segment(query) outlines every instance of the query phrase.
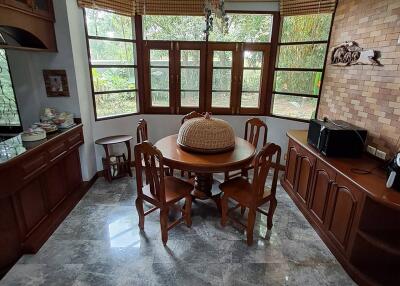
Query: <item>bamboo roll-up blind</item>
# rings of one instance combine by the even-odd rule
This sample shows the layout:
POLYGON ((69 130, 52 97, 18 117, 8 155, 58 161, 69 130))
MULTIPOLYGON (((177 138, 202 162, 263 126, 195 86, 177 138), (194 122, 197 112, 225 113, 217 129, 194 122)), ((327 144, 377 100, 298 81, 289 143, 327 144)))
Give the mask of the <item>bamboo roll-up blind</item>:
POLYGON ((79 6, 81 7, 97 9, 105 10, 114 12, 120 14, 124 15, 131 16, 135 14, 135 0, 77 0, 79 6))
POLYGON ((146 14, 151 15, 204 15, 204 0, 151 0, 135 0, 136 4, 136 14, 142 15, 146 14))
POLYGON ((280 9, 281 15, 285 16, 296 15, 300 15, 320 13, 333 13, 335 9, 336 5, 336 0, 280 0, 280 9))

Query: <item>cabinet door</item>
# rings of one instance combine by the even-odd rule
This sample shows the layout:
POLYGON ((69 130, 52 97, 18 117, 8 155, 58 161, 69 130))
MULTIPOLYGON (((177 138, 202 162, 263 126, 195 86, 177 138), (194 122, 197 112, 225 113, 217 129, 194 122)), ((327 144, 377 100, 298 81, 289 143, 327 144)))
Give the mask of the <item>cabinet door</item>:
POLYGON ((82 183, 81 165, 80 162, 79 154, 78 150, 75 150, 75 151, 71 153, 65 158, 64 163, 65 172, 67 183, 67 192, 70 193, 74 191, 77 191, 80 186, 82 183))
POLYGON ((300 150, 298 157, 297 170, 298 168, 297 181, 297 185, 295 189, 298 196, 303 203, 307 203, 308 198, 311 187, 313 174, 313 170, 315 162, 315 158, 310 154, 304 150, 300 150))
POLYGON ((336 174, 332 169, 322 162, 323 161, 318 160, 316 164, 314 178, 310 194, 309 207, 312 215, 322 224, 324 224, 326 216, 326 212, 329 198, 332 187, 336 174))
POLYGON ((328 207, 329 211, 328 233, 336 244, 344 251, 347 247, 349 238, 352 228, 354 218, 356 214, 358 201, 360 196, 359 192, 350 182, 338 175, 336 181, 333 185, 328 207))
POLYGON ((287 154, 287 158, 285 176, 285 180, 292 190, 294 190, 296 177, 296 173, 297 167, 296 169, 297 164, 298 152, 297 147, 293 144, 292 140, 289 140, 289 145, 287 154))
POLYGON ((46 183, 46 195, 50 210, 53 211, 58 205, 67 195, 66 176, 68 175, 65 169, 64 170, 64 165, 62 161, 55 164, 42 175, 46 183))

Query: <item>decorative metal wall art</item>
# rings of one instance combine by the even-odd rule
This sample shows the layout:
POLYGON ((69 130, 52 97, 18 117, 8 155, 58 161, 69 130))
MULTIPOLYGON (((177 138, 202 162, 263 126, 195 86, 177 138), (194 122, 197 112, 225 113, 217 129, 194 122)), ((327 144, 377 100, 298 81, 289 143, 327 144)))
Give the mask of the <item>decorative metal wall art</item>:
POLYGON ((331 49, 331 64, 339 66, 358 65, 381 65, 378 59, 380 56, 380 52, 370 49, 366 50, 360 47, 356 42, 352 41, 348 41, 336 46, 331 49))

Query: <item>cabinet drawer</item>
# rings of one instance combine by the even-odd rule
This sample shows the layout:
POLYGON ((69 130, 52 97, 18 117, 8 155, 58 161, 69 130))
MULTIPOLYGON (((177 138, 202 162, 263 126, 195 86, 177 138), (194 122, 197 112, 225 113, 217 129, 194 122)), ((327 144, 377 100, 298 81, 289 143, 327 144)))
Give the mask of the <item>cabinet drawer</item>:
POLYGON ((68 139, 69 150, 73 149, 79 146, 84 143, 83 136, 82 132, 76 132, 78 133, 71 134, 71 135, 68 139))
POLYGON ((46 154, 44 152, 31 157, 26 159, 22 166, 23 176, 23 180, 28 180, 32 178, 46 168, 47 164, 46 158, 46 154))
POLYGON ((67 153, 67 151, 68 147, 66 142, 64 141, 60 141, 52 145, 48 150, 49 154, 49 158, 51 162, 55 162, 56 160, 60 158, 67 153))

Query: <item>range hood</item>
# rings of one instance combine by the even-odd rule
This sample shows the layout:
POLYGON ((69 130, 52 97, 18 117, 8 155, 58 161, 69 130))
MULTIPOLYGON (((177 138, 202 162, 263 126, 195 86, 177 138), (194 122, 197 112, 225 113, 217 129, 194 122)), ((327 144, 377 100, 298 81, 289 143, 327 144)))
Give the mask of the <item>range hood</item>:
POLYGON ((4 4, 0 1, 0 48, 9 49, 16 49, 34 51, 48 51, 52 52, 57 51, 54 27, 54 18, 45 17, 38 15, 31 11, 26 11, 4 4))
POLYGON ((0 26, 0 45, 5 48, 9 47, 11 48, 15 48, 42 49, 46 49, 45 44, 37 37, 31 33, 25 30, 19 28, 7 26, 0 26))

